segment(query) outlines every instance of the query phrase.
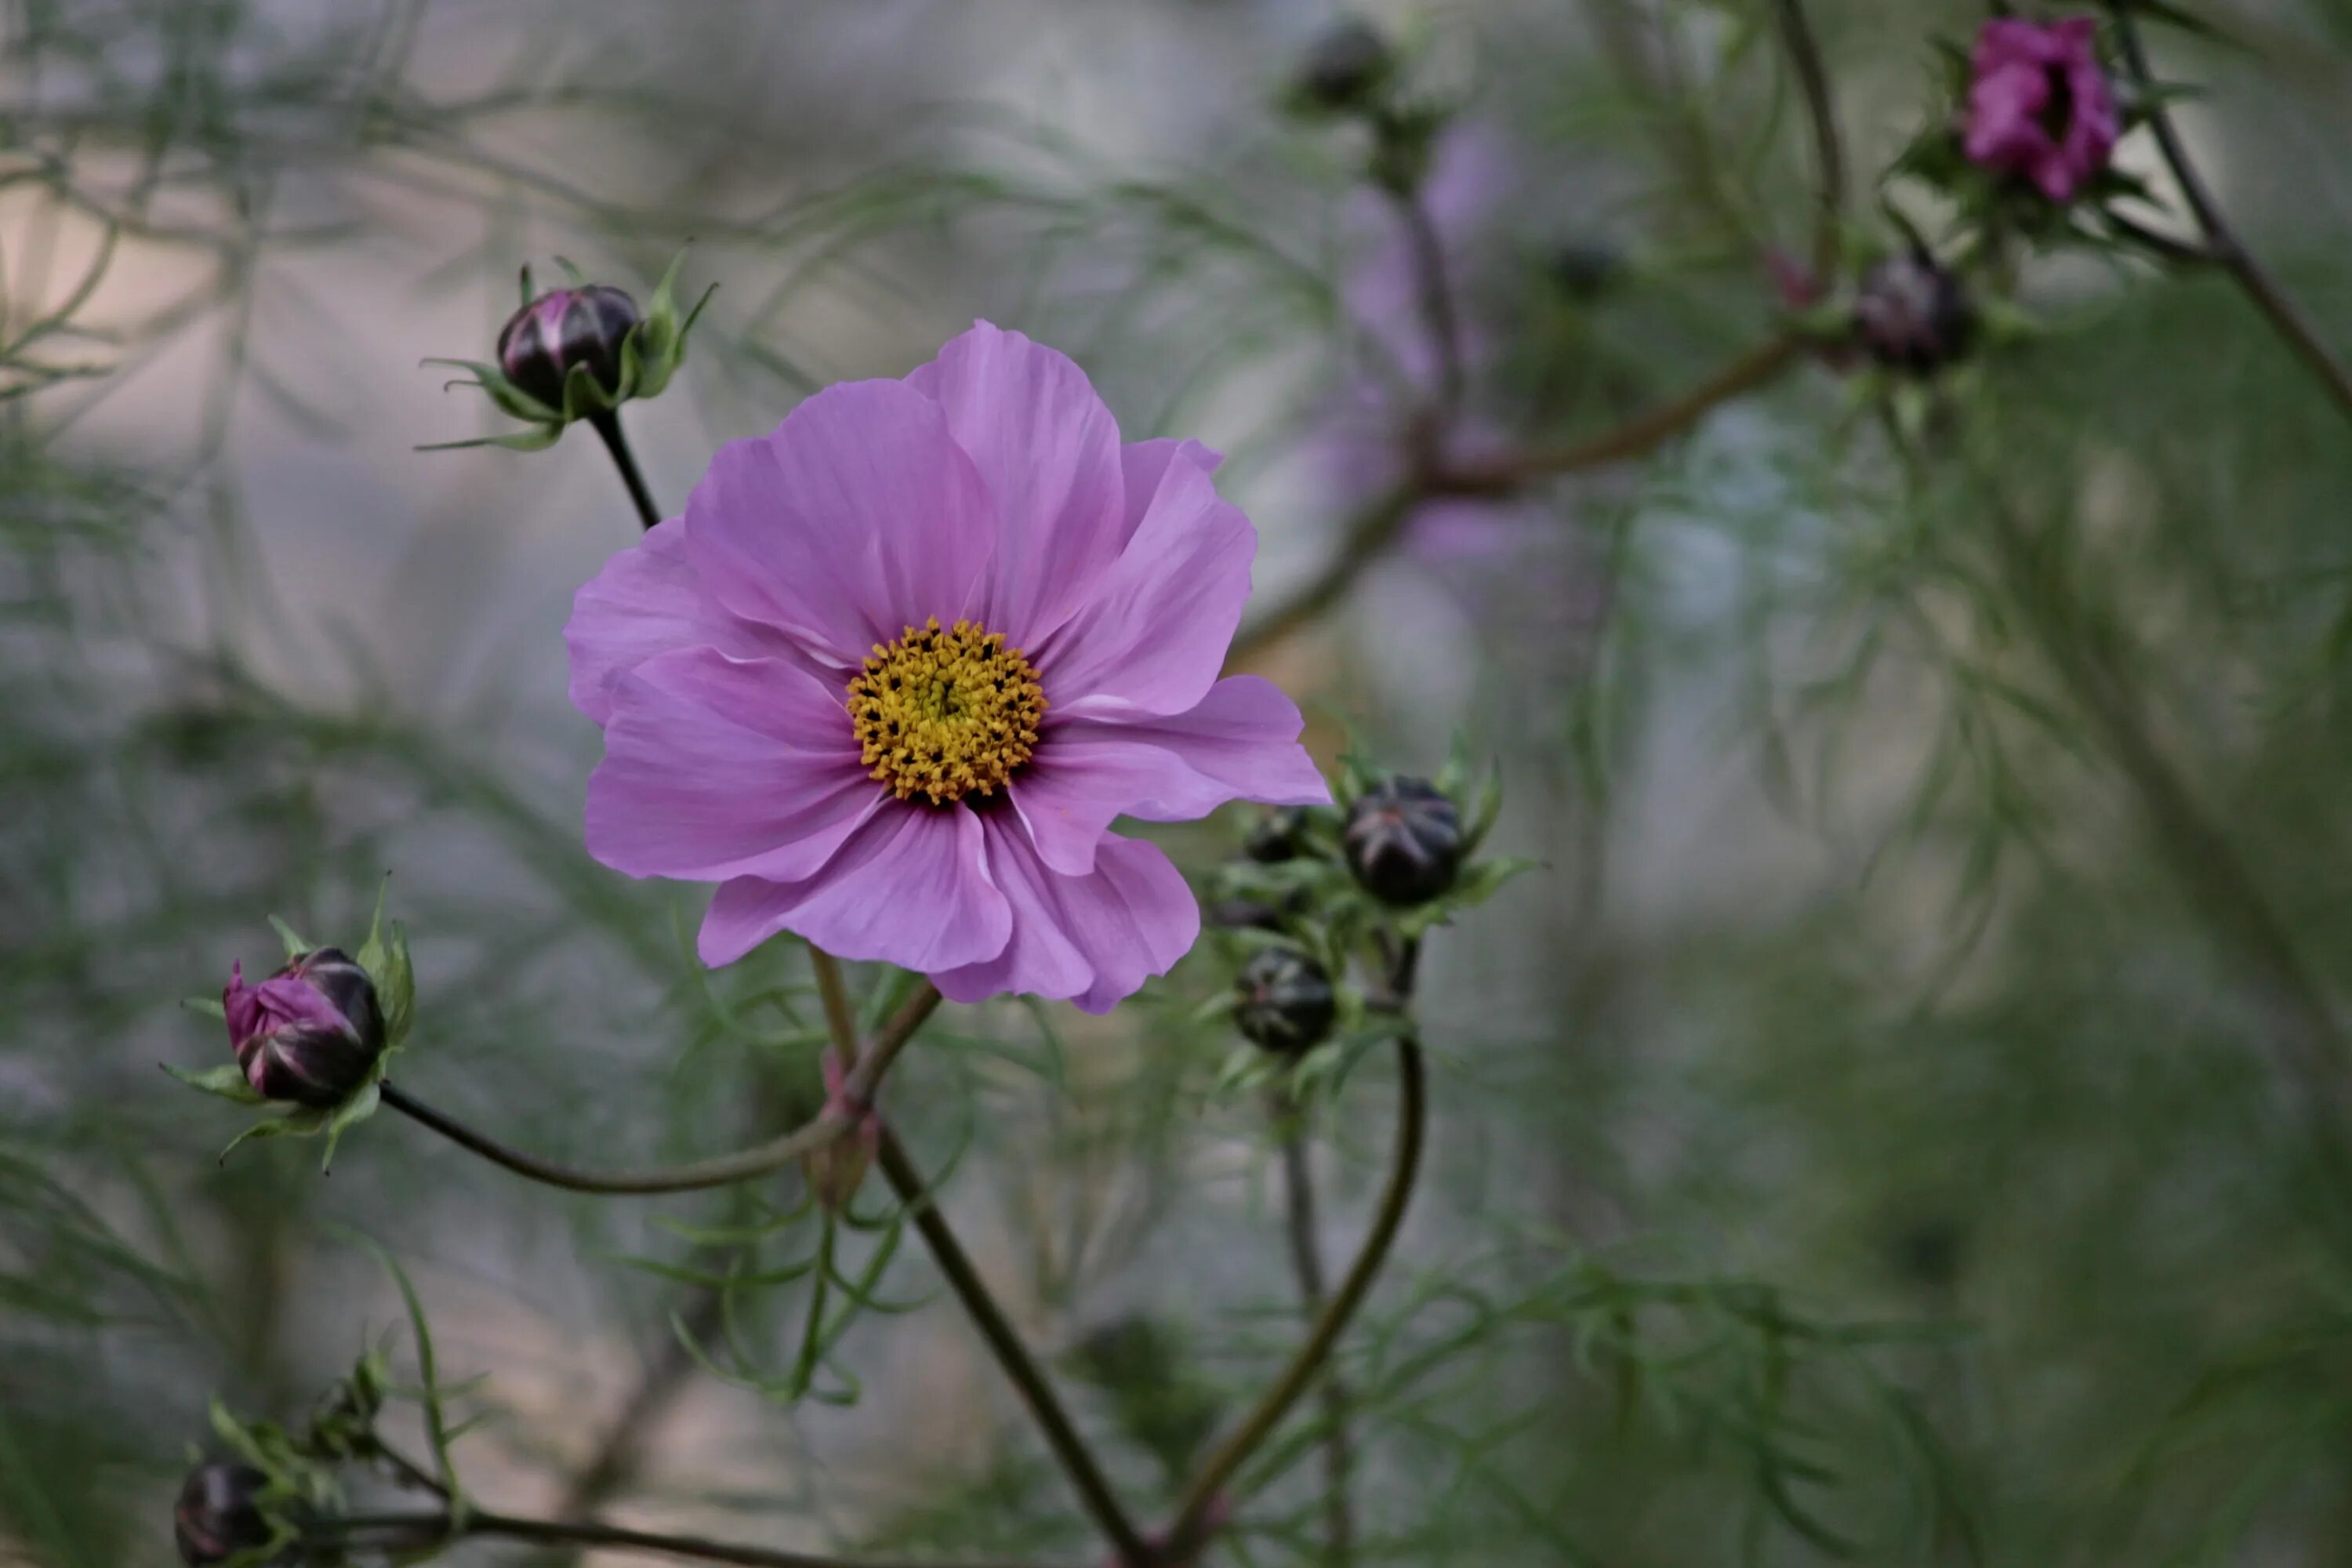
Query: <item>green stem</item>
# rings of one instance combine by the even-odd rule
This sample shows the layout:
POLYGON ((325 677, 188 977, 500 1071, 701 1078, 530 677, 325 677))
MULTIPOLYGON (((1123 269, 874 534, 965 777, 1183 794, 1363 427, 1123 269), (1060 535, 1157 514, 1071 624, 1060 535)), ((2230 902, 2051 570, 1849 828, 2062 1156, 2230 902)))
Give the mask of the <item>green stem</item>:
POLYGON ((2341 411, 2352 417, 2352 377, 2276 279, 2235 234, 2189 155, 2161 95, 2157 90, 2143 41, 2127 5, 2110 0, 2117 37, 2127 66, 2148 107, 2148 121, 2165 160, 2206 239, 2210 258, 2227 270, 2291 350, 2322 383, 2341 411))
POLYGON ((1818 211, 1813 243, 1812 266, 1814 276, 1825 288, 1836 272, 1841 251, 1840 230, 1845 184, 1844 159, 1825 66, 1801 0, 1773 0, 1784 43, 1807 105, 1815 149, 1818 211))
POLYGON ((988 1563, 859 1562, 821 1554, 630 1529, 594 1521, 553 1521, 473 1510, 458 1521, 443 1512, 356 1515, 320 1521, 310 1532, 323 1545, 394 1547, 408 1543, 422 1545, 474 1536, 559 1544, 765 1568, 998 1568, 988 1563), (386 1536, 384 1542, 354 1542, 352 1536, 386 1536))
MULTIPOLYGON (((879 1136, 878 1164, 901 1203, 908 1207, 934 1259, 1004 1372, 1029 1407, 1047 1442, 1086 1506, 1125 1563, 1139 1566, 1152 1562, 1152 1552, 1137 1531, 1046 1379, 979 1275, 936 1203, 933 1193, 892 1131, 886 1126, 879 1136)), ((811 952, 835 1050, 845 1064, 858 1062, 854 1017, 836 959, 812 945, 811 952)), ((908 1005, 928 998, 927 1011, 940 1000, 937 988, 926 980, 908 1005)))
POLYGON ((1124 1563, 1139 1568, 1156 1561, 1154 1552, 1141 1538, 1039 1366, 1033 1359, 950 1227, 927 1184, 893 1131, 883 1129, 877 1163, 900 1201, 908 1206, 939 1268, 1030 1411, 1084 1505, 1124 1563))
MULTIPOLYGON (((1424 1140, 1426 1115, 1426 1073, 1419 1041, 1409 1026, 1397 1040, 1401 1079, 1397 1137, 1393 1165, 1370 1231, 1352 1266, 1285 1370, 1236 1429, 1214 1451, 1187 1488, 1169 1535, 1172 1554, 1181 1557, 1187 1543, 1201 1543, 1212 1533, 1224 1489, 1239 1468, 1272 1434, 1324 1369, 1341 1335, 1370 1290, 1394 1242, 1412 1197, 1424 1140)), ((1409 976, 1414 950, 1409 943, 1395 967, 1409 976)))
MULTIPOLYGON (((1323 1311, 1328 1293, 1320 1246, 1309 1142, 1301 1109, 1286 1103, 1276 1112, 1286 1120, 1282 1133, 1288 1234, 1303 1305, 1309 1319, 1323 1311)), ((1350 1493, 1353 1458, 1349 1419, 1350 1397, 1345 1382, 1334 1372, 1323 1380, 1325 1484, 1326 1559, 1332 1568, 1346 1568, 1352 1559, 1354 1536, 1350 1493)))
POLYGON ((649 531, 663 521, 659 508, 656 504, 622 430, 617 408, 589 416, 587 420, 606 447, 627 489, 643 527, 649 531))
MULTIPOLYGON (((794 1131, 734 1153, 677 1166, 638 1171, 597 1171, 545 1160, 514 1149, 422 1102, 387 1080, 382 1084, 382 1102, 498 1165, 533 1181, 571 1191, 608 1195, 649 1195, 730 1185, 772 1173, 826 1147, 856 1128, 859 1117, 832 1106, 794 1131)), ((852 1103, 871 1102, 896 1056, 940 1002, 938 992, 927 986, 918 991, 876 1038, 871 1048, 848 1076, 844 1099, 852 1103)))

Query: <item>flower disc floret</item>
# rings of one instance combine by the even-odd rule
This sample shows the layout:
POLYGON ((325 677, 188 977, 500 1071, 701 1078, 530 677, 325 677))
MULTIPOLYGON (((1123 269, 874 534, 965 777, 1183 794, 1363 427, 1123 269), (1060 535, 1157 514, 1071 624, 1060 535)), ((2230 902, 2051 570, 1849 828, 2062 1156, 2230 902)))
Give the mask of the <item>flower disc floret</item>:
POLYGON ((865 766, 900 801, 921 795, 937 806, 973 795, 991 797, 1033 756, 1047 702, 1036 671, 1020 649, 1007 647, 1003 636, 962 618, 946 629, 932 616, 922 628, 907 626, 902 636, 887 645, 877 644, 848 687, 848 708, 865 766))

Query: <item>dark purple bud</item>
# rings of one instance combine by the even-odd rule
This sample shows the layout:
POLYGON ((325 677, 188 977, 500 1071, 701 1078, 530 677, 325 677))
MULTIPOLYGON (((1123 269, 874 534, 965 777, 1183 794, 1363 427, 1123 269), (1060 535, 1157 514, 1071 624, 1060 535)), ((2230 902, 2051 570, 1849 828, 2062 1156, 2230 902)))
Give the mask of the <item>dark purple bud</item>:
POLYGON ((1398 776, 1384 781, 1357 799, 1349 810, 1342 845, 1348 863, 1360 884, 1383 902, 1400 906, 1419 905, 1437 897, 1453 886, 1464 858, 1465 845, 1458 807, 1425 780, 1398 776))
POLYGON ((232 1047, 252 1089, 268 1099, 319 1108, 337 1104, 363 1083, 385 1045, 385 1027, 373 983, 364 970, 339 949, 320 948, 302 955, 258 985, 246 985, 239 963, 223 998, 232 1047))
POLYGON ((1254 828, 1244 841, 1244 853, 1251 859, 1266 865, 1292 860, 1307 851, 1306 838, 1307 815, 1303 808, 1294 806, 1271 809, 1254 828))
POLYGON ((1623 258, 1613 249, 1599 243, 1570 243, 1553 254, 1550 274, 1562 292, 1574 300, 1588 303, 1598 298, 1619 280, 1623 269, 1623 258))
POLYGON ((173 1509, 174 1537, 180 1557, 191 1568, 210 1568, 239 1554, 268 1546, 274 1534, 257 1502, 268 1478, 251 1466, 223 1461, 200 1464, 188 1473, 173 1509))
POLYGON ((1304 952, 1284 948, 1265 948, 1251 956, 1236 980, 1236 1022, 1244 1036, 1263 1048, 1280 1055, 1298 1055, 1310 1049, 1327 1037, 1337 1015, 1337 997, 1330 977, 1321 964, 1304 952))
POLYGON ((1879 365, 1926 377, 1965 355, 1974 334, 1975 316, 1959 279, 1923 252, 1916 251, 1881 260, 1864 274, 1853 310, 1854 331, 1862 345, 1879 365))
POLYGON ((1294 89, 1298 100, 1308 107, 1328 112, 1351 112, 1371 108, 1391 76, 1395 61, 1387 41, 1379 30, 1361 18, 1347 18, 1328 28, 1309 47, 1300 65, 1294 89))
POLYGON ((547 292, 522 308, 504 325, 498 341, 498 359, 509 383, 554 410, 562 408, 564 384, 574 365, 585 365, 595 384, 609 395, 620 389, 623 342, 643 319, 635 302, 625 290, 600 284, 547 292))

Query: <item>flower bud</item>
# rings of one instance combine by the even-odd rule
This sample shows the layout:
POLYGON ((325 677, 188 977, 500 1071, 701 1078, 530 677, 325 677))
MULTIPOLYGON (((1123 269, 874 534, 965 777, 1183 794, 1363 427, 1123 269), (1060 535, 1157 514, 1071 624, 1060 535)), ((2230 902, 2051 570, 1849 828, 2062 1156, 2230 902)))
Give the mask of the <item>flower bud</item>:
POLYGON ((526 303, 506 324, 498 338, 497 353, 500 369, 514 386, 553 410, 563 409, 565 383, 574 366, 585 365, 595 384, 610 397, 621 392, 624 342, 643 319, 633 298, 618 288, 598 284, 550 291, 526 303))
POLYGON ((365 970, 340 950, 329 947, 305 953, 257 986, 246 985, 238 963, 223 998, 232 1047, 251 1088, 265 1098, 311 1107, 332 1107, 363 1085, 386 1042, 385 1026, 374 985, 365 970))
POLYGON ((1312 957, 1293 949, 1269 947, 1254 953, 1236 980, 1236 1022, 1243 1035, 1263 1048, 1280 1055, 1297 1055, 1311 1049, 1327 1037, 1337 1016, 1337 996, 1328 973, 1312 957))
POLYGON ((1923 251, 1916 250, 1880 260, 1864 275, 1853 309, 1854 331, 1863 347, 1879 365, 1926 377, 1966 355, 1974 333, 1975 316, 1959 279, 1923 251))
POLYGON ((1345 18, 1325 31, 1307 49, 1294 81, 1294 96, 1305 107, 1328 113, 1358 112, 1372 107, 1394 68, 1394 58, 1382 34, 1362 18, 1345 18))
POLYGON ((1342 843, 1347 861, 1359 883, 1381 901, 1401 907, 1422 904, 1443 894, 1454 883, 1465 854, 1465 839, 1458 809, 1453 801, 1424 779, 1388 778, 1360 796, 1350 807, 1342 843))
POLYGON ((1307 852, 1306 834, 1307 816, 1302 807, 1278 807, 1268 812, 1251 831, 1244 844, 1244 851, 1249 859, 1266 865, 1288 861, 1307 852))
POLYGON ((1618 251, 1601 243, 1578 242, 1565 245, 1552 255, 1549 270, 1554 282, 1565 296, 1580 303, 1591 303, 1620 280, 1624 271, 1624 259, 1618 251))
POLYGON ((174 1539, 181 1559, 192 1568, 207 1568, 269 1544, 274 1533, 257 1501, 268 1482, 266 1475, 250 1466, 225 1461, 212 1461, 198 1466, 187 1475, 173 1509, 174 1539))

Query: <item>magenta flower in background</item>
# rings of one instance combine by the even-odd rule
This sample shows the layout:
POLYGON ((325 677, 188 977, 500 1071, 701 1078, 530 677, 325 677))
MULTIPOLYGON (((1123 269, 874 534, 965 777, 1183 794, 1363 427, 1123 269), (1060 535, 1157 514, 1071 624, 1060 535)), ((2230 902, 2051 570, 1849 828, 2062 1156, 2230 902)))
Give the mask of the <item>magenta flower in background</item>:
POLYGON ((589 782, 586 843, 594 857, 626 874, 720 882, 698 938, 703 961, 723 965, 785 930, 844 958, 886 962, 928 974, 951 1000, 1027 992, 1104 1012, 1187 952, 1199 932, 1197 903, 1159 848, 1107 831, 1115 816, 1188 820, 1231 800, 1319 804, 1328 791, 1301 746, 1297 708, 1265 679, 1217 674, 1246 600, 1256 535, 1211 481, 1218 457, 1192 441, 1128 442, 1076 364, 1022 336, 980 322, 906 379, 839 384, 804 401, 772 435, 723 447, 685 510, 615 556, 579 595, 569 627, 572 700, 605 731, 605 757, 589 782))
POLYGON ((2084 16, 2042 25, 2008 16, 1987 21, 1979 32, 1972 56, 1972 78, 1964 125, 1964 151, 1972 163, 2027 178, 2053 202, 2068 202, 2084 183, 2106 166, 2120 132, 2116 99, 2095 49, 2095 19, 2084 16))

